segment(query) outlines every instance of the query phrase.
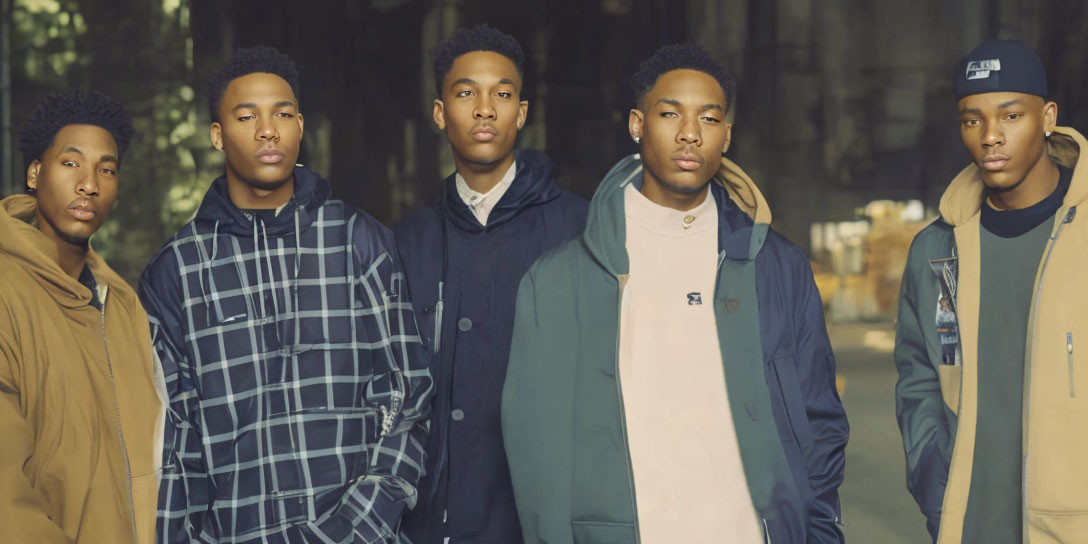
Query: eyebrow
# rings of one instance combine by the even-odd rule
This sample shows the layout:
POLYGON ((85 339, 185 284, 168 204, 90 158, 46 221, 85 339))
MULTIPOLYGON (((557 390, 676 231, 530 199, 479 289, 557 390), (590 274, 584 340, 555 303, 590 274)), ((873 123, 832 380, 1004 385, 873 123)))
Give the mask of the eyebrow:
POLYGON ((1020 100, 1018 99, 1015 99, 1002 103, 998 105, 998 109, 1003 109, 1014 105, 1018 105, 1020 104, 1020 100))
MULTIPOLYGON (((709 104, 705 104, 699 108, 700 113, 701 112, 713 109, 718 110, 724 112, 724 108, 720 105, 711 103, 709 104)), ((662 103, 674 106, 675 107, 682 107, 679 101, 674 99, 668 98, 662 98, 657 101, 658 104, 662 103)))
POLYGON ((72 152, 82 155, 84 155, 84 153, 79 149, 75 147, 71 146, 65 146, 61 151, 61 153, 72 152))
POLYGON ((498 83, 500 84, 515 85, 515 83, 512 79, 508 78, 501 78, 498 83))
MULTIPOLYGON (((257 104, 250 102, 240 103, 234 106, 231 110, 232 112, 241 109, 254 109, 258 107, 257 104)), ((296 106, 295 102, 288 100, 282 100, 275 103, 273 107, 277 107, 296 106)))
POLYGON ((456 86, 460 84, 475 85, 478 83, 474 80, 466 77, 467 78, 460 78, 452 82, 450 86, 451 88, 456 86))
POLYGON ((970 114, 982 116, 982 111, 977 108, 965 108, 960 110, 959 111, 959 115, 963 115, 970 114))

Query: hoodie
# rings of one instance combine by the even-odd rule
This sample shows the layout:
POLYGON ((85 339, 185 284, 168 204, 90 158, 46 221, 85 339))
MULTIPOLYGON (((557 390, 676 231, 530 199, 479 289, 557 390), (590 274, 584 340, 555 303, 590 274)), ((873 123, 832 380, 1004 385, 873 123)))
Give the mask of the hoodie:
POLYGON ((0 519, 6 542, 33 543, 153 543, 163 411, 160 398, 162 375, 153 358, 147 319, 135 293, 92 249, 86 262, 98 288, 95 294, 58 266, 56 245, 29 223, 36 215, 36 200, 28 195, 15 195, 0 201, 0 432, 4 441, 0 453, 0 519), (101 309, 91 304, 96 297, 101 309))
MULTIPOLYGON (((509 368, 503 395, 502 424, 519 516, 526 543, 641 542, 637 512, 638 491, 633 483, 617 365, 622 295, 630 269, 625 242, 624 187, 641 182, 642 166, 638 155, 623 159, 605 177, 594 196, 583 235, 542 256, 524 277, 519 290, 509 368)), ((718 273, 713 303, 728 396, 748 488, 767 541, 778 543, 840 542, 838 489, 843 477, 848 424, 834 384, 835 365, 823 320, 823 309, 807 259, 801 251, 769 228, 772 213, 754 183, 734 164, 725 158, 710 190, 719 210, 718 273)), ((662 407, 678 416, 703 407, 686 405, 684 398, 662 398, 662 407)))
POLYGON ((141 279, 141 297, 150 317, 155 348, 163 362, 170 401, 160 501, 159 537, 162 542, 347 541, 355 535, 367 542, 394 542, 401 513, 414 504, 423 458, 431 383, 391 233, 371 217, 329 197, 329 184, 305 167, 295 167, 295 193, 279 213, 241 211, 229 199, 225 177, 213 181, 193 221, 182 227, 149 264, 141 279))

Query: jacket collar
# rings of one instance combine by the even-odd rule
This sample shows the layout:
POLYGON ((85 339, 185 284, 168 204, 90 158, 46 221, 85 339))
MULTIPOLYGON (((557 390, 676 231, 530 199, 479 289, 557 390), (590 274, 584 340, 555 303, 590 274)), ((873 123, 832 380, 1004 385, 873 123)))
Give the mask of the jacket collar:
POLYGON ((439 208, 455 227, 468 232, 479 232, 493 229, 513 219, 524 209, 551 201, 560 196, 561 192, 555 181, 556 173, 553 163, 543 152, 532 149, 515 150, 516 171, 513 182, 494 207, 490 213, 486 228, 481 224, 460 197, 456 187, 455 174, 449 176, 443 182, 443 190, 438 201, 439 208))
MULTIPOLYGON (((725 258, 741 261, 754 260, 763 246, 772 216, 767 202, 752 180, 733 162, 723 157, 721 166, 709 189, 718 206, 719 220, 719 249, 725 258)), ((608 271, 617 276, 629 273, 629 263, 626 247, 626 224, 623 190, 630 183, 642 187, 642 165, 640 156, 636 154, 620 160, 605 176, 590 203, 583 240, 592 256, 608 271)))
MULTIPOLYGON (((328 199, 330 192, 329 183, 307 167, 297 165, 294 169, 294 194, 280 213, 271 221, 263 225, 269 234, 280 235, 292 231, 295 227, 294 214, 299 213, 299 227, 304 229, 312 223, 315 211, 328 199)), ((254 217, 240 209, 230 200, 225 176, 221 176, 212 182, 194 218, 195 222, 217 223, 219 230, 237 236, 252 236, 254 217)))

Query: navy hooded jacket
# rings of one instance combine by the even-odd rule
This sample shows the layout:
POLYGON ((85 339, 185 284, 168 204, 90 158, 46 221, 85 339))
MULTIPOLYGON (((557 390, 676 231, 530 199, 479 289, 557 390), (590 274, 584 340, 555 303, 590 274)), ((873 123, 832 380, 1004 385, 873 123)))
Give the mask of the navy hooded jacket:
POLYGON ((440 543, 448 535, 455 542, 511 544, 522 541, 501 434, 500 407, 512 333, 515 300, 521 277, 541 254, 583 231, 588 202, 556 185, 553 164, 540 150, 517 150, 515 180, 490 213, 486 227, 481 224, 459 196, 453 174, 444 180, 441 193, 434 203, 408 218, 394 230, 404 264, 421 333, 426 345, 436 353, 431 369, 436 385, 425 475, 419 484, 420 498, 414 510, 406 514, 401 530, 416 544, 440 543))

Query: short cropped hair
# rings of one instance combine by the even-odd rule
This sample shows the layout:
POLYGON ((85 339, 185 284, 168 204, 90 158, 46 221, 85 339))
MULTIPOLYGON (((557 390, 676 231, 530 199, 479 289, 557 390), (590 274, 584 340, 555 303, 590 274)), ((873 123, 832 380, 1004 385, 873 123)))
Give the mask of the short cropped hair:
POLYGON ((703 47, 693 42, 680 43, 682 44, 667 45, 660 48, 640 64, 638 69, 631 78, 631 84, 636 103, 640 107, 645 96, 652 88, 660 76, 667 72, 679 69, 691 69, 708 74, 718 82, 725 94, 727 111, 732 108, 735 89, 735 83, 729 71, 723 66, 703 47))
POLYGON ((131 117, 121 104, 109 96, 93 90, 82 90, 69 93, 60 93, 47 95, 31 112, 19 131, 20 149, 27 167, 36 160, 40 160, 46 149, 53 145, 57 133, 65 126, 79 124, 98 126, 109 132, 113 138, 118 150, 118 164, 127 149, 135 133, 131 117))
POLYGON ((261 45, 249 48, 240 48, 228 59, 224 65, 211 75, 208 81, 209 100, 208 104, 210 117, 213 122, 219 122, 218 107, 231 81, 252 73, 269 73, 279 76, 288 83, 297 98, 299 94, 299 76, 295 63, 288 57, 273 47, 261 45))
POLYGON ((432 58, 436 93, 439 98, 442 94, 442 85, 456 58, 467 53, 478 51, 489 51, 505 56, 513 62, 519 76, 524 77, 524 69, 525 55, 520 45, 515 38, 485 24, 480 24, 470 28, 459 28, 451 38, 438 44, 430 50, 430 54, 432 58))

